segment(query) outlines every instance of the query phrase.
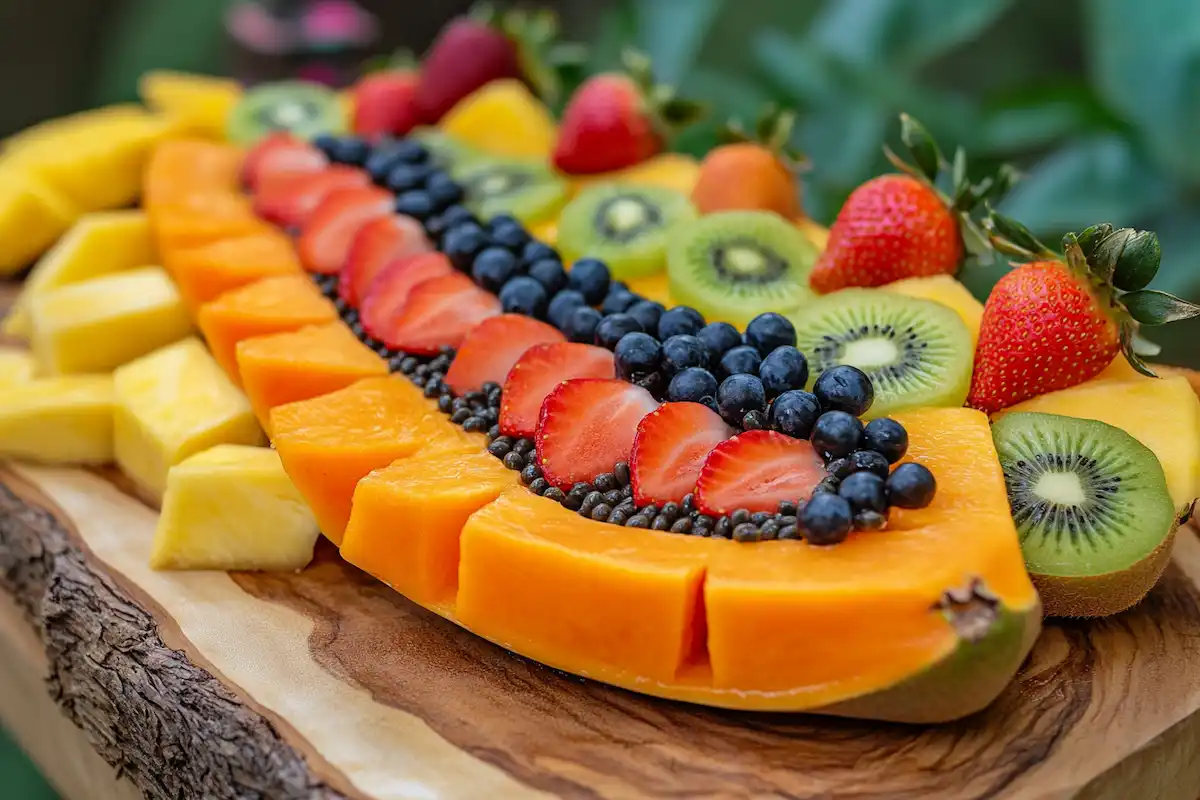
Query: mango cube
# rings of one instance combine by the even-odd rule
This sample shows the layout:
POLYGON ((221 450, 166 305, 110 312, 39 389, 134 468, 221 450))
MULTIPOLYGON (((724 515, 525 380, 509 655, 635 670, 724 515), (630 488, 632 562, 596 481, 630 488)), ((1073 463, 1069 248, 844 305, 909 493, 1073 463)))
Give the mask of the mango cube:
POLYGON ((34 261, 68 230, 80 213, 67 197, 29 173, 18 169, 0 169, 0 276, 14 275, 34 261))
POLYGON ((0 455, 52 463, 101 464, 113 460, 113 413, 114 401, 113 380, 110 375, 79 375, 35 380, 0 388, 0 455))
POLYGON ((218 445, 179 462, 169 470, 161 512, 155 534, 150 563, 154 569, 287 571, 301 569, 310 562, 319 532, 314 516, 282 467, 278 454, 269 448, 234 445, 218 445))
POLYGON ((168 470, 189 456, 219 444, 259 445, 265 440, 245 396, 232 383, 198 339, 188 338, 131 362, 116 370, 113 375, 116 399, 114 435, 116 462, 148 498, 155 501, 160 499, 166 487, 168 470))
POLYGON ((34 359, 28 351, 17 348, 0 346, 0 389, 10 386, 25 383, 32 379, 34 371, 34 359))
POLYGON ((163 270, 154 266, 105 276, 55 289, 33 297, 30 302, 31 344, 39 372, 49 375, 109 371, 129 361, 187 336, 191 330, 191 321, 179 292, 163 270))

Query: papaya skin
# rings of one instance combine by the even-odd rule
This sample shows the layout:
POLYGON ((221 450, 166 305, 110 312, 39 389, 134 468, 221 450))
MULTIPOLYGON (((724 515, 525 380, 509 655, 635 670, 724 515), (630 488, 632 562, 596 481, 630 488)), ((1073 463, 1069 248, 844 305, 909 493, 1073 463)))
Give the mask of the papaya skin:
POLYGON ((711 151, 701 163, 698 179, 692 193, 692 200, 701 214, 732 210, 755 210, 772 211, 790 220, 802 216, 799 186, 793 173, 777 154, 760 144, 753 142, 739 142, 721 146, 711 151))

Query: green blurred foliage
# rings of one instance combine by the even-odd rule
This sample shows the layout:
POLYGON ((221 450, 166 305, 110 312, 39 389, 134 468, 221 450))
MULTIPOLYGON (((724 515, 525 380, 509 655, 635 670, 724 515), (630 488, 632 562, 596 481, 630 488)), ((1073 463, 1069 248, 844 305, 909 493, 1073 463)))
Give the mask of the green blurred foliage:
MULTIPOLYGON (((730 117, 750 118, 769 100, 795 108, 802 116, 793 141, 814 163, 805 181, 805 206, 813 217, 828 224, 854 186, 888 169, 880 144, 897 141, 896 114, 903 109, 924 122, 948 153, 960 144, 971 154, 973 174, 1010 160, 1022 169, 1023 179, 1000 207, 1049 241, 1102 220, 1159 232, 1165 260, 1155 287, 1200 300, 1200 88, 1200 4, 1193 0, 690 0, 620 0, 602 15, 593 44, 593 70, 613 67, 623 46, 631 43, 651 54, 661 79, 678 84, 682 93, 709 103, 713 116, 679 138, 676 148, 699 155, 715 143, 718 124, 730 117)), ((1200 320, 1156 331, 1167 360, 1200 366, 1200 320)), ((992 266, 968 265, 962 279, 982 298, 1007 267, 999 261, 992 266)))

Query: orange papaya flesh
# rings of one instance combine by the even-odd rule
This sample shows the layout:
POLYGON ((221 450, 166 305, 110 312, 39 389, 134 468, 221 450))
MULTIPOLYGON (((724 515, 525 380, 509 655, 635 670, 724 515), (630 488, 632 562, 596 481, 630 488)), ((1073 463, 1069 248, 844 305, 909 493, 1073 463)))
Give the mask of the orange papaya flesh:
POLYGON ((227 292, 266 277, 304 273, 291 242, 282 232, 268 231, 252 235, 221 239, 195 247, 176 248, 163 253, 163 265, 174 279, 187 306, 194 312, 203 304, 227 292))
POLYGON ((346 387, 364 378, 386 375, 388 370, 387 362, 356 338, 347 326, 338 321, 308 327, 297 330, 246 339, 236 345, 237 369, 245 392, 255 413, 266 429, 271 409, 281 405, 320 396, 346 387))
POLYGON ((505 489, 519 485, 519 473, 505 468, 499 460, 481 449, 470 452, 422 452, 371 473, 356 484, 350 519, 340 548, 343 558, 421 605, 446 607, 453 604, 457 591, 460 533, 469 516, 480 508, 496 499, 505 489))
POLYGON ((146 209, 160 254, 165 258, 174 250, 200 246, 222 239, 268 233, 276 229, 255 216, 248 199, 233 193, 195 194, 176 204, 146 209))
POLYGON ((197 314, 197 322, 216 361, 239 386, 241 382, 236 359, 237 343, 250 338, 298 330, 306 326, 333 323, 339 319, 334 304, 322 295, 304 273, 263 279, 228 292, 201 306, 197 314))
POLYGON ((469 434, 451 423, 408 379, 397 377, 367 378, 343 389, 317 397, 276 407, 270 413, 271 436, 284 468, 312 510, 323 533, 339 546, 351 514, 353 495, 358 482, 370 472, 420 452, 481 450, 486 439, 478 434, 469 434))
POLYGON ((236 193, 240 188, 240 175, 243 159, 243 151, 231 145, 196 139, 167 140, 156 147, 147 164, 143 182, 143 205, 148 209, 178 205, 190 197, 205 194, 236 193))

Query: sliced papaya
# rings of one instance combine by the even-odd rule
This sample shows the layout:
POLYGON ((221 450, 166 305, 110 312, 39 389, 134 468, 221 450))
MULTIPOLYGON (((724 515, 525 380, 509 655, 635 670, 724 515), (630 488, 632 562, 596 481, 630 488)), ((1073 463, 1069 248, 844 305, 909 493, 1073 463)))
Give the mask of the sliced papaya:
POLYGON ((249 200, 235 193, 214 192, 206 194, 193 194, 170 205, 147 207, 159 252, 165 260, 173 250, 198 247, 221 239, 248 236, 271 232, 275 229, 255 216, 249 200))
POLYGON ((302 273, 302 269, 290 240, 282 232, 266 231, 253 235, 221 239, 192 248, 180 248, 164 253, 163 264, 175 280, 187 305, 193 312, 203 304, 218 297, 225 292, 266 277, 302 273))
POLYGON ((344 388, 364 378, 388 374, 387 362, 357 339, 347 326, 338 321, 292 331, 247 339, 237 344, 236 359, 242 384, 259 419, 266 425, 271 409, 281 405, 315 397, 344 388))
POLYGON ((306 326, 332 323, 338 320, 337 311, 332 302, 321 294, 305 274, 295 274, 263 279, 226 293, 199 308, 197 323, 215 359, 232 379, 240 385, 241 380, 236 357, 237 344, 246 339, 297 330, 306 326))
POLYGON ((151 155, 144 177, 143 204, 148 208, 177 205, 191 196, 207 194, 236 192, 240 187, 240 173, 243 157, 242 151, 231 145, 196 139, 180 139, 161 143, 151 155))

